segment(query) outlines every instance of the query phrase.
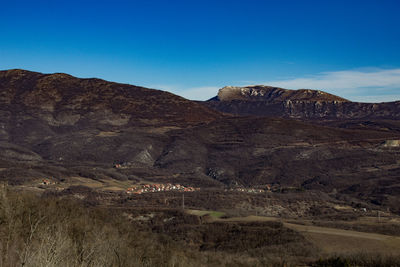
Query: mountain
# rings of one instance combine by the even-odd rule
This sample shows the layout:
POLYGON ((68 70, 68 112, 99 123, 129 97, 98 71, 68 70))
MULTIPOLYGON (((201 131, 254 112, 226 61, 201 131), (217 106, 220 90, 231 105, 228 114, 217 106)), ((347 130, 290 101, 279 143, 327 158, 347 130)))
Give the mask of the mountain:
MULTIPOLYGON (((400 178, 400 122, 396 120, 333 120, 321 115, 319 123, 291 119, 289 114, 276 112, 280 116, 237 116, 210 109, 207 104, 213 103, 230 105, 236 103, 240 114, 243 110, 254 111, 260 108, 260 115, 271 107, 293 102, 306 107, 320 103, 327 105, 363 105, 317 91, 289 91, 277 88, 261 87, 243 90, 225 88, 216 99, 204 103, 194 102, 166 92, 96 79, 79 79, 66 74, 44 74, 20 70, 0 71, 0 179, 16 186, 36 187, 43 178, 51 178, 61 188, 83 183, 98 189, 102 184, 113 183, 112 190, 120 190, 137 183, 177 183, 205 188, 260 187, 271 185, 283 192, 288 189, 297 192, 322 192, 334 198, 388 207, 399 213, 400 178)), ((363 109, 357 109, 355 114, 363 113, 363 109)), ((304 113, 296 113, 302 118, 304 113)))
MULTIPOLYGON (((220 113, 209 109, 199 104, 167 92, 130 85, 110 82, 99 79, 80 79, 63 73, 45 74, 23 70, 0 71, 0 151, 0 179, 5 179, 12 183, 21 183, 50 176, 59 179, 72 176, 107 177, 116 177, 120 179, 136 178, 136 174, 122 174, 115 171, 113 165, 119 162, 128 162, 141 168, 151 167, 170 138, 166 133, 174 129, 189 128, 199 124, 205 124, 222 117, 220 113), (93 171, 92 165, 105 167, 93 171)), ((145 172, 150 176, 152 170, 145 172)))
POLYGON ((217 96, 203 103, 205 106, 222 112, 240 115, 275 116, 290 118, 305 119, 309 120, 334 119, 400 119, 400 101, 384 103, 364 103, 352 102, 343 98, 317 90, 302 89, 298 90, 289 90, 275 87, 256 85, 258 86, 236 87, 229 86, 220 89, 217 96))
POLYGON ((298 90, 291 90, 275 87, 259 85, 254 86, 238 87, 227 86, 219 90, 217 98, 213 100, 217 99, 221 101, 265 101, 267 102, 280 101, 329 101, 350 102, 343 98, 330 94, 317 90, 302 89, 298 90))
POLYGON ((131 125, 145 125, 149 123, 153 125, 185 125, 211 121, 219 117, 219 113, 210 110, 198 104, 167 92, 124 84, 120 84, 97 79, 79 79, 63 73, 45 74, 21 70, 0 71, 0 109, 5 113, 9 112, 14 116, 20 113, 28 113, 37 119, 40 119, 53 126, 83 126, 87 123, 103 124, 112 126, 131 125))

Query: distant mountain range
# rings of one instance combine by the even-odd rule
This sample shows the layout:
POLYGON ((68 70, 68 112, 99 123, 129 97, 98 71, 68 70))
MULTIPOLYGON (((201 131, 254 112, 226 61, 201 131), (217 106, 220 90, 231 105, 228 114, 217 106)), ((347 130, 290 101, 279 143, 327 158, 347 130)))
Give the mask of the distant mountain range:
POLYGON ((30 183, 43 178, 51 178, 63 184, 73 177, 83 177, 98 180, 107 178, 136 182, 178 183, 189 186, 206 187, 262 186, 268 184, 281 188, 291 188, 297 190, 316 190, 325 194, 335 191, 334 197, 350 197, 364 203, 384 205, 400 213, 400 148, 396 140, 400 140, 400 102, 373 104, 356 103, 321 91, 305 90, 292 90, 263 86, 239 87, 226 87, 220 90, 217 97, 205 102, 191 101, 167 92, 97 79, 79 79, 66 74, 44 74, 22 70, 0 71, 0 179, 14 185, 30 183), (112 168, 116 164, 123 165, 122 169, 112 168))
POLYGON ((352 102, 348 100, 322 91, 305 89, 295 90, 290 90, 274 87, 258 85, 256 86, 236 87, 228 86, 220 89, 217 96, 203 103, 208 107, 223 112, 241 115, 274 116, 303 119, 309 119, 313 120, 318 119, 400 119, 400 101, 383 103, 364 103, 352 102))
POLYGON ((295 90, 291 90, 275 87, 260 85, 254 85, 256 86, 237 87, 231 86, 227 86, 219 90, 218 95, 210 100, 229 101, 264 101, 268 102, 283 101, 327 101, 350 102, 343 98, 324 92, 317 90, 303 89, 295 90))

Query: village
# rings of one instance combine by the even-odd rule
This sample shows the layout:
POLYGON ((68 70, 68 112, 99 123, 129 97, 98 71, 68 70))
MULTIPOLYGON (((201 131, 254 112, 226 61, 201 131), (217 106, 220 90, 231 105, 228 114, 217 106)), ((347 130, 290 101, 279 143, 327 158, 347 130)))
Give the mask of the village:
POLYGON ((247 188, 243 188, 239 187, 241 188, 233 188, 225 190, 227 191, 232 191, 248 193, 263 193, 267 192, 266 190, 262 189, 247 188))
POLYGON ((260 188, 253 188, 237 187, 226 189, 224 190, 227 191, 231 191, 247 193, 260 193, 271 192, 275 192, 277 191, 277 187, 276 186, 272 186, 268 184, 267 184, 260 188))
POLYGON ((48 179, 42 179, 40 183, 40 185, 44 185, 48 186, 49 185, 53 185, 57 183, 53 181, 48 179))
MULTIPOLYGON (((138 194, 158 192, 176 191, 181 192, 193 192, 201 190, 195 187, 190 186, 186 186, 179 184, 165 183, 167 184, 142 184, 134 185, 126 189, 122 188, 120 189, 124 191, 128 194, 138 194)), ((290 190, 290 189, 294 190, 297 188, 286 188, 282 189, 282 188, 276 185, 270 185, 268 184, 258 188, 248 188, 239 186, 235 187, 227 188, 223 191, 235 192, 239 192, 252 194, 256 194, 274 192, 280 192, 283 190, 290 190)), ((60 183, 53 180, 55 179, 48 178, 50 179, 41 179, 39 183, 42 186, 50 186, 55 185, 60 183)), ((62 187, 57 187, 56 190, 62 190, 62 187)))
POLYGON ((156 192, 176 191, 187 192, 192 192, 200 190, 200 188, 188 187, 178 184, 174 184, 169 183, 165 184, 144 184, 131 187, 126 190, 126 193, 131 194, 138 194, 156 192))

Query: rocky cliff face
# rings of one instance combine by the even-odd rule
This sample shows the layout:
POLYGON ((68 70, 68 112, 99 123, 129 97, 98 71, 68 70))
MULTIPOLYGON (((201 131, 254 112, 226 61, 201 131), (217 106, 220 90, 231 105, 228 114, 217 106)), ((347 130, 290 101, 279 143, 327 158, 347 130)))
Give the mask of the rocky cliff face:
POLYGON ((227 86, 219 90, 218 94, 217 99, 221 101, 264 101, 268 102, 281 101, 326 101, 349 102, 349 101, 345 99, 322 91, 316 90, 303 89, 297 90, 291 90, 275 87, 259 85, 254 86, 238 87, 231 86, 227 86))
POLYGON ((304 89, 298 90, 288 90, 274 87, 262 86, 250 86, 248 87, 225 87, 220 90, 217 97, 211 99, 202 103, 213 109, 224 112, 240 115, 275 116, 292 118, 307 119, 400 119, 400 101, 385 103, 364 103, 352 102, 337 96, 332 95, 321 91, 304 89))

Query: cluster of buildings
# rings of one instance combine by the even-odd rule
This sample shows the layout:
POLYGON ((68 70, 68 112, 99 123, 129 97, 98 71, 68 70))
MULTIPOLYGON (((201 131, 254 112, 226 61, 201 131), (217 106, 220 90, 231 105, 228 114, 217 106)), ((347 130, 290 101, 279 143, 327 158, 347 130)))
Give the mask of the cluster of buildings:
POLYGON ((113 166, 113 168, 118 169, 126 169, 132 167, 133 167, 133 163, 129 162, 124 162, 120 163, 115 163, 113 166))
POLYGON ((232 188, 228 190, 231 191, 243 192, 247 193, 262 193, 267 192, 263 189, 259 189, 249 188, 232 188))
POLYGON ((200 190, 200 188, 188 187, 178 184, 173 184, 167 183, 169 184, 147 184, 139 185, 131 187, 126 190, 126 193, 131 194, 138 194, 154 192, 176 191, 188 192, 192 192, 200 190))
POLYGON ((42 185, 49 185, 56 184, 56 183, 48 179, 41 179, 43 180, 39 183, 42 185))
POLYGON ((228 191, 244 192, 247 193, 260 193, 271 192, 272 190, 271 186, 266 184, 265 189, 247 188, 240 187, 232 188, 228 189, 228 191))

